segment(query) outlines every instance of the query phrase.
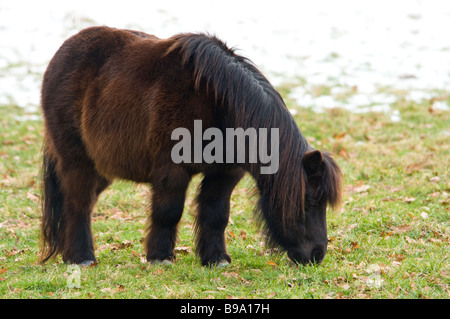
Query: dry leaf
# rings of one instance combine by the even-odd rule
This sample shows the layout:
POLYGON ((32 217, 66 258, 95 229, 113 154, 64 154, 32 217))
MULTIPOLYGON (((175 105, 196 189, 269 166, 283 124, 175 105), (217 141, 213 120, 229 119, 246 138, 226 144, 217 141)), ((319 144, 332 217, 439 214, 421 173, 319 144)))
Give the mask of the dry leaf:
POLYGON ((237 276, 235 275, 240 276, 235 272, 230 272, 226 271, 221 274, 228 278, 231 278, 237 276))
POLYGON ((427 195, 428 197, 435 198, 439 198, 440 196, 440 192, 436 191, 438 192, 434 192, 427 195))
POLYGON ((345 131, 342 132, 337 134, 333 134, 333 137, 338 140, 341 139, 346 136, 347 132, 345 131))
POLYGON ((103 244, 99 246, 98 246, 97 250, 102 251, 106 249, 111 249, 111 245, 112 244, 107 243, 103 244))
POLYGON ((386 237, 391 236, 395 233, 391 231, 385 232, 387 231, 383 231, 378 235, 383 238, 386 237))
POLYGON ((277 264, 276 263, 272 261, 269 261, 266 263, 274 268, 277 268, 277 264))
POLYGON ((6 220, 1 223, 0 224, 0 228, 4 228, 2 227, 8 228, 9 232, 10 230, 16 238, 19 239, 12 228, 25 228, 30 227, 30 224, 28 224, 22 221, 23 220, 8 219, 10 220, 6 220))
POLYGON ((440 177, 438 176, 434 176, 436 177, 432 177, 429 181, 434 183, 438 183, 440 181, 440 177))
POLYGON ((417 199, 413 197, 406 197, 402 200, 404 201, 402 202, 411 203, 417 199))
POLYGON ((172 288, 171 290, 166 284, 162 285, 165 286, 163 287, 169 291, 170 294, 172 292, 172 288))
POLYGON ((221 274, 223 275, 227 278, 234 278, 240 280, 241 282, 245 282, 245 279, 242 277, 236 272, 231 272, 225 271, 225 272, 221 274))
POLYGON ((426 212, 422 211, 420 215, 423 219, 427 219, 429 216, 426 212))
POLYGON ((191 252, 191 247, 189 246, 177 246, 179 247, 175 247, 174 251, 177 253, 186 254, 192 253, 191 252))
POLYGON ((115 291, 115 292, 120 291, 118 292, 125 291, 125 286, 121 284, 116 284, 117 288, 115 291))
POLYGON ((113 208, 109 213, 113 215, 109 216, 110 219, 123 220, 130 220, 132 219, 130 215, 127 213, 122 211, 117 208, 113 208))
POLYGON ((275 292, 273 292, 267 295, 267 297, 268 299, 273 298, 277 295, 275 292))
POLYGON ((351 246, 352 250, 354 250, 360 247, 358 243, 356 242, 351 242, 351 246))
POLYGON ((354 192, 359 193, 365 192, 371 187, 368 185, 362 185, 354 187, 354 192))
POLYGON ((5 251, 5 255, 8 256, 14 256, 18 254, 24 253, 26 251, 22 249, 20 250, 19 250, 15 247, 8 251, 5 251))
POLYGON ((402 225, 398 227, 398 228, 394 226, 391 226, 391 228, 394 232, 395 233, 403 233, 411 230, 411 226, 409 225, 402 225))
POLYGON ((99 246, 102 247, 100 248, 107 247, 109 246, 111 251, 114 251, 127 248, 130 247, 132 247, 132 242, 128 240, 126 240, 118 244, 119 243, 107 244, 99 246))
POLYGON ((398 262, 404 261, 402 260, 405 259, 404 255, 402 254, 394 254, 393 256, 396 260, 398 262))
POLYGON ((128 240, 127 240, 123 241, 123 242, 119 244, 118 249, 122 249, 127 248, 132 246, 132 242, 128 240))
POLYGON ((339 152, 339 155, 345 159, 348 159, 350 157, 349 154, 345 148, 341 148, 339 152))
POLYGON ((345 290, 346 290, 350 289, 350 285, 346 283, 339 286, 344 289, 345 290))
POLYGON ((405 239, 408 243, 413 244, 411 243, 416 243, 416 241, 408 236, 405 236, 405 239))
POLYGON ((40 200, 39 196, 36 195, 31 193, 27 192, 27 199, 28 199, 36 203, 38 203, 40 200))

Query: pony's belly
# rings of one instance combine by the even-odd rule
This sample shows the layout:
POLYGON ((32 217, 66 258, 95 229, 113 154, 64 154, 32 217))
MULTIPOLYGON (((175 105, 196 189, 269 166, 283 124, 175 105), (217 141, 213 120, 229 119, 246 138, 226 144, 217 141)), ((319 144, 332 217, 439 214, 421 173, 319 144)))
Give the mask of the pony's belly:
POLYGON ((133 163, 129 162, 125 163, 125 162, 111 164, 110 162, 104 161, 96 161, 96 168, 99 173, 104 176, 112 180, 117 178, 122 179, 128 180, 140 183, 146 183, 150 182, 150 171, 142 167, 143 166, 138 167, 133 163))
POLYGON ((110 179, 119 178, 139 182, 149 182, 149 178, 151 169, 151 162, 148 153, 144 147, 133 148, 131 143, 120 143, 120 141, 116 141, 115 143, 86 143, 88 152, 95 165, 97 171, 102 175, 110 179))

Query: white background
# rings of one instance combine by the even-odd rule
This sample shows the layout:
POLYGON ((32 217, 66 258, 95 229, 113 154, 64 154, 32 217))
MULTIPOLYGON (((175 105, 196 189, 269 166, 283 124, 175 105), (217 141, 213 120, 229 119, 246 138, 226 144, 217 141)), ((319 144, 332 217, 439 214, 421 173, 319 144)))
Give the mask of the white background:
MULTIPOLYGON (((180 32, 207 32, 215 34, 229 45, 241 49, 237 52, 249 57, 268 77, 275 86, 287 83, 296 85, 291 95, 302 106, 309 106, 319 111, 325 108, 338 106, 357 112, 370 110, 392 112, 391 106, 400 96, 385 92, 395 90, 404 91, 402 98, 420 101, 450 91, 450 0, 339 0, 289 1, 285 0, 259 1, 230 0, 222 1, 139 1, 133 0, 111 1, 36 1, 2 0, 0 4, 0 105, 15 103, 31 112, 39 106, 39 93, 43 71, 57 49, 67 37, 88 26, 104 25, 137 29, 164 38, 180 32), (331 88, 330 94, 319 96, 313 94, 313 88, 319 85, 331 88), (340 100, 335 97, 349 90, 355 93, 349 99, 340 100)), ((437 101, 435 108, 448 109, 447 101, 437 101)))

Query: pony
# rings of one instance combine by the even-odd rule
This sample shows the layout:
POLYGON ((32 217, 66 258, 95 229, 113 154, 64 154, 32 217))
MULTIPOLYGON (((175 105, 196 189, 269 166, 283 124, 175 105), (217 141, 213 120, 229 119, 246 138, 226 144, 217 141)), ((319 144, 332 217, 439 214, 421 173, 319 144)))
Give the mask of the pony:
POLYGON ((280 95, 252 62, 237 53, 214 35, 203 33, 178 34, 165 39, 137 31, 103 27, 93 27, 82 30, 65 41, 52 58, 43 76, 41 103, 44 121, 42 184, 41 253, 42 263, 61 253, 64 262, 88 265, 96 262, 91 224, 92 210, 100 194, 117 178, 149 184, 151 188, 151 208, 144 245, 148 262, 171 262, 175 260, 174 248, 177 240, 177 225, 182 215, 188 183, 195 174, 203 174, 196 198, 195 235, 196 253, 204 266, 224 265, 232 262, 226 248, 224 233, 229 219, 231 192, 246 172, 254 179, 259 200, 255 211, 269 245, 278 248, 297 264, 321 263, 327 251, 327 233, 326 214, 327 206, 336 207, 340 204, 342 173, 330 154, 313 149, 304 138, 280 95), (175 163, 171 157, 171 151, 176 142, 170 136, 176 128, 184 127, 192 133, 195 120, 201 120, 203 129, 214 127, 224 132, 228 128, 279 128, 279 167, 275 174, 261 174, 261 161, 208 163, 195 161, 175 163))

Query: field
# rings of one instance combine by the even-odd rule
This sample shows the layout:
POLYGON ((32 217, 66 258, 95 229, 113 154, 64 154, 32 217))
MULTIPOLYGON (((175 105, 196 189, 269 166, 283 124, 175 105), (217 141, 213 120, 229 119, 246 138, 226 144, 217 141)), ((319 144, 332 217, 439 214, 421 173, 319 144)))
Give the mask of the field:
MULTIPOLYGON (((39 263, 40 183, 41 148, 43 128, 39 113, 25 114, 26 110, 13 105, 0 105, 0 298, 265 298, 422 298, 445 299, 450 297, 449 245, 450 241, 449 215, 450 187, 449 170, 450 148, 450 112, 431 107, 436 100, 450 104, 448 92, 434 92, 433 100, 411 101, 406 98, 408 92, 387 88, 383 89, 398 99, 390 106, 401 115, 401 120, 395 122, 385 113, 372 112, 359 114, 336 108, 317 113, 308 108, 300 108, 290 96, 291 86, 283 85, 279 89, 305 137, 315 148, 332 151, 345 176, 344 202, 340 211, 328 213, 328 253, 321 266, 296 266, 287 259, 286 255, 266 248, 252 212, 257 198, 252 197, 253 180, 247 176, 238 184, 232 195, 232 213, 226 232, 228 250, 233 260, 229 266, 222 268, 204 268, 196 257, 192 234, 195 192, 200 179, 196 177, 192 182, 179 230, 176 262, 172 265, 150 265, 145 262, 142 240, 145 235, 149 190, 146 186, 117 180, 101 197, 94 210, 93 225, 98 263, 95 267, 78 268, 64 263, 58 258, 43 265, 39 263)), ((315 95, 325 94, 330 88, 316 87, 315 95)), ((342 99, 348 98, 357 92, 348 92, 342 99)))

